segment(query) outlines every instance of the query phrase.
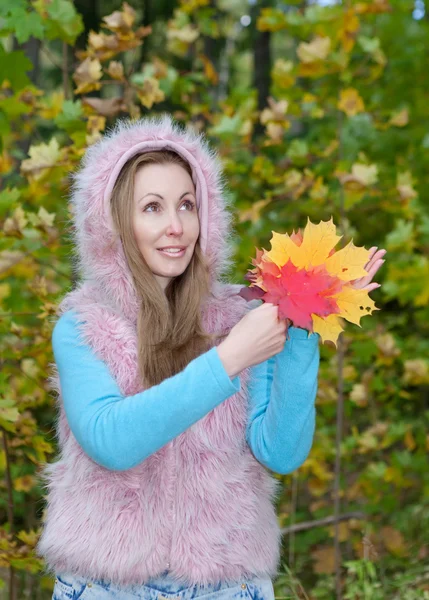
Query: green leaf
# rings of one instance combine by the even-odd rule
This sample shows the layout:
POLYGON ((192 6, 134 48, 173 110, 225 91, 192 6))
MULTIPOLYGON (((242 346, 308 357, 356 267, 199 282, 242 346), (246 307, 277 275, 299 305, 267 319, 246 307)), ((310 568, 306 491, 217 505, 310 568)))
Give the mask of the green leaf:
POLYGON ((402 219, 399 219, 396 224, 395 229, 386 236, 386 246, 388 250, 399 249, 406 251, 412 251, 415 245, 414 232, 414 226, 412 221, 406 221, 402 219))
POLYGON ((42 16, 48 15, 48 18, 44 18, 46 30, 46 37, 51 40, 59 38, 69 44, 72 45, 80 34, 84 29, 82 17, 76 10, 73 4, 70 0, 53 0, 49 3, 44 0, 36 0, 33 5, 42 16))
POLYGON ((31 83, 25 71, 30 71, 33 69, 33 65, 23 51, 18 51, 6 52, 4 49, 2 44, 0 44, 0 81, 9 80, 13 89, 15 90, 20 90, 31 83))
POLYGON ((13 400, 0 398, 0 425, 4 425, 6 421, 12 422, 16 422, 19 418, 19 412, 13 400))
POLYGON ((42 39, 44 35, 44 23, 41 15, 34 11, 29 12, 26 8, 20 5, 11 4, 9 7, 9 14, 5 20, 5 26, 11 30, 21 44, 25 42, 32 36, 39 39, 42 39))
POLYGON ((229 117, 225 115, 220 119, 219 123, 210 130, 212 134, 217 135, 221 137, 227 137, 236 136, 242 125, 242 120, 239 114, 237 114, 232 117, 229 117))
POLYGON ((0 192, 0 217, 3 217, 11 208, 14 203, 19 199, 21 194, 19 188, 7 188, 0 192))
POLYGON ((370 54, 373 54, 376 50, 380 48, 380 42, 379 38, 371 38, 363 36, 358 36, 358 42, 362 49, 366 52, 370 54))
POLYGON ((74 102, 71 100, 66 100, 63 104, 63 111, 55 118, 54 122, 62 129, 63 129, 68 133, 72 133, 79 131, 86 130, 86 122, 83 117, 82 104, 80 100, 74 102))
POLYGON ((290 144, 289 148, 287 152, 287 156, 291 159, 294 164, 301 166, 305 165, 307 162, 307 157, 309 150, 307 142, 304 140, 298 139, 294 139, 290 144))
POLYGON ((0 109, 5 115, 8 121, 16 119, 22 115, 28 114, 28 107, 25 103, 20 101, 14 96, 10 96, 4 98, 0 100, 0 109))

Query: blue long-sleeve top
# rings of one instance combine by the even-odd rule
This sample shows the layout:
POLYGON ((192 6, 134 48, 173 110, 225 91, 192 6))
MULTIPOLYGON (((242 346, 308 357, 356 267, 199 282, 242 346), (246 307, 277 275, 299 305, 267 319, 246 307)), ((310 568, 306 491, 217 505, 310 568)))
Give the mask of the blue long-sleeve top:
MULTIPOLYGON (((121 471, 133 468, 188 428, 241 388, 240 377, 230 378, 215 347, 195 358, 179 373, 146 390, 130 396, 123 396, 107 365, 79 338, 77 313, 69 311, 61 316, 55 325, 52 336, 52 345, 59 376, 63 405, 71 431, 87 455, 94 461, 107 469, 121 471)), ((315 402, 319 362, 319 335, 309 335, 305 330, 290 327, 289 337, 280 353, 251 368, 251 378, 249 384, 249 406, 246 439, 252 452, 257 460, 272 471, 282 474, 291 473, 304 462, 311 449, 315 427, 315 402)))

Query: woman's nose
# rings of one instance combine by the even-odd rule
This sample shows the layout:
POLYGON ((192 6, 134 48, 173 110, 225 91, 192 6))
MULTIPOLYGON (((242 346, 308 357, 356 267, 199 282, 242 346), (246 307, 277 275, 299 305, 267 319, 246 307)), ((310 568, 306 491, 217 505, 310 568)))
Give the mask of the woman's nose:
POLYGON ((181 234, 183 231, 183 225, 179 215, 176 212, 172 214, 169 214, 168 219, 167 231, 168 233, 181 234))

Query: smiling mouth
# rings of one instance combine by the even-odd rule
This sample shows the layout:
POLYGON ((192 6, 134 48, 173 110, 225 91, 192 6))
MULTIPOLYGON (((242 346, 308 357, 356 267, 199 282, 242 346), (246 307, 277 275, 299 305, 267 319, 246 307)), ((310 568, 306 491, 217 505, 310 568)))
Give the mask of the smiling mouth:
POLYGON ((172 250, 166 250, 158 249, 159 252, 165 256, 172 258, 176 258, 181 257, 185 254, 186 250, 186 248, 185 248, 181 250, 176 250, 170 249, 172 250))

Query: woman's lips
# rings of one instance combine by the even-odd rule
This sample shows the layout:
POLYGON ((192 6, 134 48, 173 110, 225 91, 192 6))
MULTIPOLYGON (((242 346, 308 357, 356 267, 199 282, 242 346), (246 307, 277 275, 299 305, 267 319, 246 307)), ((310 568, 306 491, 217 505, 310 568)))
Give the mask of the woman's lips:
POLYGON ((163 255, 169 258, 178 258, 182 257, 185 253, 186 252, 186 248, 178 252, 169 252, 165 250, 162 250, 158 249, 159 252, 163 255))

